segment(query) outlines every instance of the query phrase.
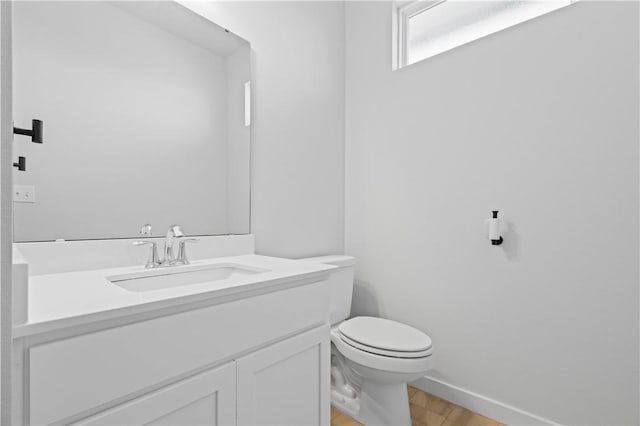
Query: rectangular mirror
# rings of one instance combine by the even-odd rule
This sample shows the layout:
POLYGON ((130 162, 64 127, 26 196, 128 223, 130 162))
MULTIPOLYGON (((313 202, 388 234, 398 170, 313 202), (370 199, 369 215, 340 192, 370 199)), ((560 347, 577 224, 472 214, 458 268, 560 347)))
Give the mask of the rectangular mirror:
POLYGON ((42 144, 32 142, 28 136, 14 135, 14 157, 26 157, 26 171, 15 171, 14 240, 20 242, 34 241, 133 238, 145 222, 153 225, 155 236, 162 236, 172 224, 179 224, 188 235, 249 234, 250 130, 248 123, 248 91, 250 78, 250 43, 177 3, 169 1, 113 2, 14 2, 14 126, 29 129, 33 118, 43 121, 42 144))

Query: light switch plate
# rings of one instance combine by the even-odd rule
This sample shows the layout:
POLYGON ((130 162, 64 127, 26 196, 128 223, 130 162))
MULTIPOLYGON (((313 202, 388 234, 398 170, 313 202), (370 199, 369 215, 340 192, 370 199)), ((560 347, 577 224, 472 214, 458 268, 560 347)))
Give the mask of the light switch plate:
POLYGON ((14 185, 14 189, 13 200, 14 202, 29 203, 35 203, 35 186, 29 185, 14 185))

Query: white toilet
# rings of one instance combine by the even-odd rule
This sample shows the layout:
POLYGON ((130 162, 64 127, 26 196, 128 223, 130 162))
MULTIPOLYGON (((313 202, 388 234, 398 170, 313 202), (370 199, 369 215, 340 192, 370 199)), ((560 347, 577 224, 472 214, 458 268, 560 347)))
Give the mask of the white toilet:
POLYGON ((411 425, 411 421, 406 384, 424 375, 432 366, 432 343, 430 337, 419 330, 399 322, 373 317, 357 317, 347 320, 350 314, 354 277, 355 258, 347 256, 323 256, 302 260, 334 265, 340 267, 331 275, 331 342, 331 400, 334 407, 366 425, 411 425))

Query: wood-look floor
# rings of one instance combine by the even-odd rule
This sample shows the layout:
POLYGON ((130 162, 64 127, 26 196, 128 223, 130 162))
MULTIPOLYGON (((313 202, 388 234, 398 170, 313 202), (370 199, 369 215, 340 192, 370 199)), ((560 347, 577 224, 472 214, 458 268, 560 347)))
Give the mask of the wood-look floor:
MULTIPOLYGON (((413 426, 505 426, 503 424, 461 407, 413 387, 409 385, 408 389, 412 423, 413 426)), ((332 407, 331 416, 331 426, 360 426, 361 424, 332 407)))

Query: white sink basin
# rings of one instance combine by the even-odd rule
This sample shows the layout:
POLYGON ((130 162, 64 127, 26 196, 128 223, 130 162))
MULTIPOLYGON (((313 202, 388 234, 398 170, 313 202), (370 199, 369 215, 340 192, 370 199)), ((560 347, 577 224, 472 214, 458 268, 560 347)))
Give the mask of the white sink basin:
POLYGON ((201 265, 161 268, 135 273, 131 273, 111 276, 107 276, 106 279, 116 285, 126 290, 134 292, 143 292, 204 283, 223 280, 239 276, 256 274, 269 271, 244 265, 225 263, 227 264, 201 265))

